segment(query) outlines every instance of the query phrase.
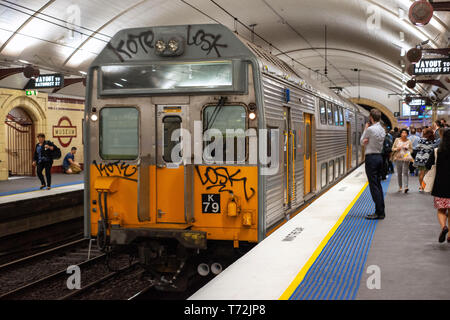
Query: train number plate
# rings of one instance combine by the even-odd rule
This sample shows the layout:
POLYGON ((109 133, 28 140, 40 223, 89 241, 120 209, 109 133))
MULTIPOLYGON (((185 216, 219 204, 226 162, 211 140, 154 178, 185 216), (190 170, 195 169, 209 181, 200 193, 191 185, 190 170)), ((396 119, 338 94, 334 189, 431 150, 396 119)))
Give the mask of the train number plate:
POLYGON ((220 213, 220 194, 202 194, 202 213, 211 213, 213 214, 220 213))

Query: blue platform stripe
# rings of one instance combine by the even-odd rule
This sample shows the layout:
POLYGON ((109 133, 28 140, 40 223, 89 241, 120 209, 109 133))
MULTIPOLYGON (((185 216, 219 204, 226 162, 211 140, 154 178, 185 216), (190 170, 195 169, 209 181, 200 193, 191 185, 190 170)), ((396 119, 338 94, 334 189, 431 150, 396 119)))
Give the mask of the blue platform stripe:
MULTIPOLYGON (((378 220, 366 220, 365 216, 375 212, 375 206, 372 200, 369 187, 367 187, 356 202, 310 268, 302 281, 289 298, 291 300, 344 300, 355 299, 359 286, 369 250, 378 220)), ((382 182, 383 193, 386 194, 391 177, 390 175, 388 179, 382 182)))
MULTIPOLYGON (((0 192, 0 197, 3 196, 13 195, 18 194, 25 193, 29 192, 36 191, 40 190, 40 187, 33 187, 35 188, 30 188, 18 190, 14 190, 5 192, 0 192)), ((73 181, 75 182, 71 182, 55 185, 51 187, 54 188, 67 186, 79 184, 83 184, 85 182, 83 181, 73 181)))

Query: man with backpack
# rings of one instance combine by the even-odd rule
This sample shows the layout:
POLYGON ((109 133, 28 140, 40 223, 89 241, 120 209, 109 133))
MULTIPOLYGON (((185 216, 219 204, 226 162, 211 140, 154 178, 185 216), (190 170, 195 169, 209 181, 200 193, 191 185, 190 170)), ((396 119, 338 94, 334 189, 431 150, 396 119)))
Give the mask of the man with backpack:
POLYGON ((39 142, 36 145, 36 146, 33 158, 33 166, 37 166, 37 174, 41 182, 41 186, 40 189, 44 189, 47 185, 47 190, 51 190, 51 170, 53 163, 53 159, 57 159, 61 156, 61 152, 59 148, 50 141, 46 141, 44 133, 39 133, 37 136, 39 142), (45 168, 46 182, 42 173, 45 168))

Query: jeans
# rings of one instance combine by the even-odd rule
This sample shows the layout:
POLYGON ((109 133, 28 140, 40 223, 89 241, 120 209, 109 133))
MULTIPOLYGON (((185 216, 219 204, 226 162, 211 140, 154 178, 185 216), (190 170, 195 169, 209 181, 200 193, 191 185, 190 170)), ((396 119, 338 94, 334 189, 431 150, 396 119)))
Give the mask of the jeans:
POLYGON ((408 161, 395 160, 395 165, 396 163, 398 182, 399 188, 402 188, 403 184, 403 180, 402 177, 406 178, 405 179, 405 183, 404 185, 405 189, 408 188, 408 181, 409 177, 408 172, 410 162, 408 161))
POLYGON ((49 188, 51 185, 51 169, 53 162, 54 161, 46 161, 37 164, 37 175, 41 182, 41 185, 45 186, 46 184, 49 188), (47 185, 44 178, 42 172, 45 168, 45 174, 47 182, 47 185))
POLYGON ((370 192, 373 200, 375 204, 375 214, 383 216, 385 215, 385 207, 382 187, 380 178, 383 166, 383 159, 381 154, 366 154, 365 165, 366 173, 369 183, 370 192))

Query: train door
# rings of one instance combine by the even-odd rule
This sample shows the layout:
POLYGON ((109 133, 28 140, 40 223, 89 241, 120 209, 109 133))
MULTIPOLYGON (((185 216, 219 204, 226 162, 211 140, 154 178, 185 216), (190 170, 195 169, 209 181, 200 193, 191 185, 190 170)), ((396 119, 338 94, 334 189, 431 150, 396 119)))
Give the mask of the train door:
POLYGON ((312 174, 311 176, 312 160, 312 122, 312 118, 311 114, 306 114, 305 112, 304 117, 304 122, 305 128, 304 133, 305 131, 304 137, 305 141, 304 146, 304 195, 305 195, 311 192, 312 183, 311 182, 312 174))
POLYGON ((348 171, 351 167, 352 159, 352 149, 351 130, 351 124, 348 120, 346 123, 347 133, 347 161, 346 166, 348 171))
POLYGON ((293 191, 294 181, 294 158, 295 156, 293 150, 294 143, 294 139, 292 130, 291 125, 291 113, 289 107, 283 107, 284 123, 284 148, 283 146, 284 154, 284 199, 285 209, 291 209, 291 204, 293 191))
POLYGON ((186 115, 187 109, 185 106, 170 106, 158 105, 156 110, 156 182, 156 223, 186 223, 185 208, 185 167, 182 161, 181 137, 177 140, 172 142, 173 134, 177 136, 175 131, 187 127, 187 119, 186 115))

